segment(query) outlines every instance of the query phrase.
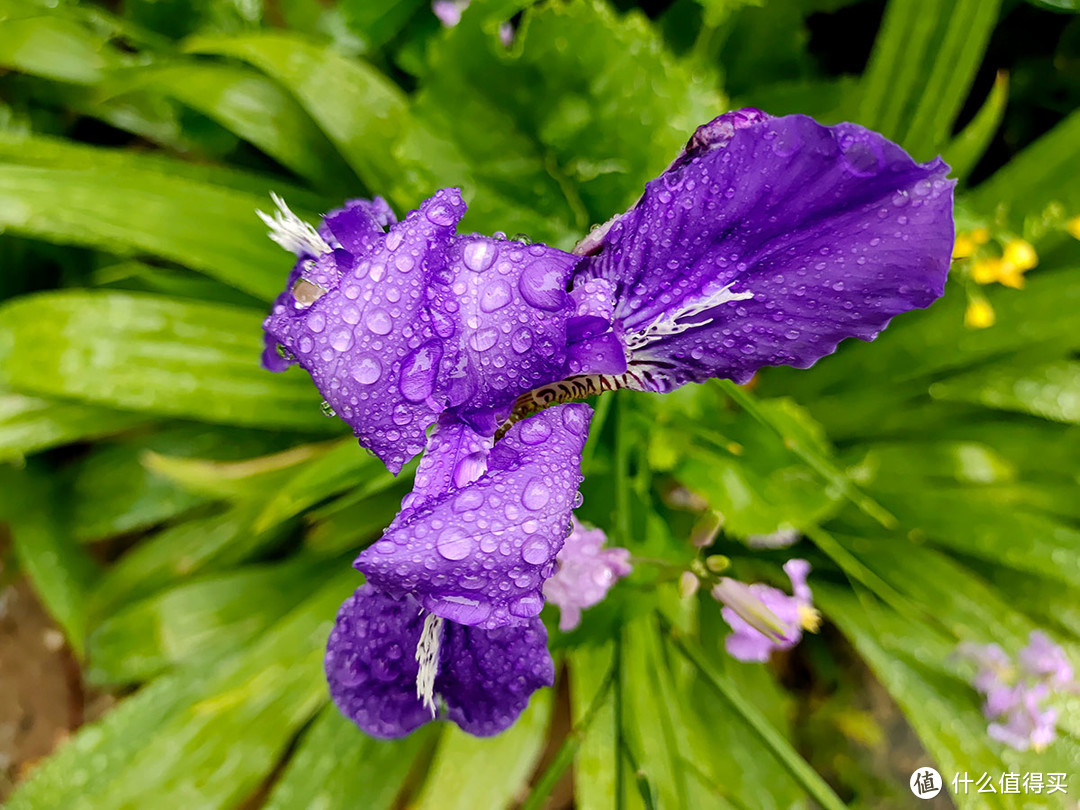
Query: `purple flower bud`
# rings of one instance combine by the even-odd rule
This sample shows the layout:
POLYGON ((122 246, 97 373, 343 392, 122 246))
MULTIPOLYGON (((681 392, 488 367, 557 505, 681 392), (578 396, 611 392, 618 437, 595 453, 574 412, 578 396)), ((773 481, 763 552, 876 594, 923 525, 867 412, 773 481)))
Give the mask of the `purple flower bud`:
POLYGON ((558 571, 544 583, 543 593, 546 599, 560 608, 559 629, 565 632, 574 629, 580 623, 581 611, 602 601, 615 582, 631 572, 630 552, 622 548, 603 548, 607 536, 599 529, 586 529, 573 517, 571 532, 557 556, 558 571))
POLYGON ((450 28, 456 26, 460 21, 462 14, 469 4, 469 0, 433 0, 432 5, 432 11, 444 27, 450 28))

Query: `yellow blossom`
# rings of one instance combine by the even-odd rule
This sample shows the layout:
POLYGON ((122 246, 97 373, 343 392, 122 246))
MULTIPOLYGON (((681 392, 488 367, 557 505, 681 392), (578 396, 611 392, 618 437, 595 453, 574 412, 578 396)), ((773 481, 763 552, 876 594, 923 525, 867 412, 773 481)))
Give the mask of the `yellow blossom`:
POLYGON ((968 258, 973 255, 977 247, 973 239, 968 235, 960 232, 956 237, 952 256, 954 260, 968 258))
POLYGON ((1038 257, 1032 245, 1024 239, 1017 238, 1009 241, 1005 246, 1003 257, 1006 263, 1011 265, 1017 270, 1021 272, 1034 268, 1038 263, 1038 257))
POLYGON ((964 321, 967 327, 973 329, 981 329, 991 327, 995 322, 995 314, 990 304, 984 299, 979 298, 969 301, 965 314, 964 321))
POLYGON ((1066 224, 1066 229, 1075 239, 1080 239, 1080 214, 1070 219, 1066 224))

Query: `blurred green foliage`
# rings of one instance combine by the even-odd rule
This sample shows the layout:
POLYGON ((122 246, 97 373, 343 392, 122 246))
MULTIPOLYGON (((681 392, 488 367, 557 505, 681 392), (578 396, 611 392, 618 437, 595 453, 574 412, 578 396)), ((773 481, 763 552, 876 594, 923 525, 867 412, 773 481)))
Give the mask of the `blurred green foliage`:
MULTIPOLYGON (((10 810, 154 808, 363 808, 540 807, 571 771, 574 807, 909 807, 905 776, 873 764, 891 751, 886 733, 862 703, 865 666, 893 698, 947 782, 952 773, 1065 772, 1080 779, 1080 696, 1061 703, 1061 738, 1044 754, 1018 753, 992 741, 955 645, 963 639, 1019 648, 1034 627, 1045 628, 1080 665, 1080 330, 1080 244, 1063 227, 1080 212, 1080 87, 1080 18, 1070 0, 890 0, 678 0, 635 7, 601 0, 474 0, 455 29, 442 30, 425 0, 86 0, 0 0, 0 514, 11 532, 9 559, 31 582, 96 687, 141 687, 37 767, 11 798, 10 810), (520 233, 564 247, 629 205, 698 124, 738 104, 879 128, 921 160, 943 152, 959 180, 958 225, 1033 243, 1041 259, 1022 290, 977 286, 961 267, 941 303, 901 317, 873 345, 850 342, 810 370, 768 369, 749 390, 718 382, 659 397, 624 392, 597 403, 581 515, 654 564, 643 564, 570 635, 552 634, 561 685, 539 694, 513 730, 485 741, 437 726, 392 744, 367 739, 329 706, 320 664, 329 622, 358 579, 348 560, 390 520, 406 489, 319 411, 318 395, 303 373, 262 373, 260 320, 289 268, 253 213, 276 190, 306 215, 330 209, 346 196, 383 195, 402 213, 439 186, 462 185, 470 207, 467 228, 520 233), (685 494, 727 520, 711 552, 728 556, 738 577, 776 581, 788 555, 808 557, 828 630, 768 667, 735 663, 722 653, 719 607, 707 598, 679 599, 674 579, 695 558, 685 494), (785 528, 804 536, 794 552, 752 549, 745 540, 785 528), (981 330, 964 326, 971 301, 989 304, 997 323, 981 330), (511 19, 515 39, 504 47, 497 29, 511 19)), ((1051 796, 957 795, 958 807, 1059 807, 1051 796)))

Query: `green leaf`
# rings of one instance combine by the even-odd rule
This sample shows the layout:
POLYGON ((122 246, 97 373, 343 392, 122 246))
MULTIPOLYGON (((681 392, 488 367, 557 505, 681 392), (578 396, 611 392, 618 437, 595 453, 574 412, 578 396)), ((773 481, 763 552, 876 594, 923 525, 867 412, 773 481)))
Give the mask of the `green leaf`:
POLYGON ((951 168, 950 176, 966 179, 987 150, 1003 119, 1009 93, 1008 73, 1001 71, 997 76, 993 86, 984 103, 975 116, 960 133, 955 136, 945 149, 943 156, 951 168))
POLYGON ((415 13, 428 13, 431 5, 425 0, 343 0, 339 7, 344 20, 350 31, 362 41, 366 49, 370 51, 379 49, 397 35, 405 26, 415 13))
POLYGON ((274 82, 257 72, 242 66, 188 60, 180 63, 138 68, 115 75, 107 88, 112 92, 132 88, 169 95, 207 116, 258 148, 316 186, 346 196, 348 168, 327 139, 293 97, 274 82))
POLYGON ((353 810, 361 806, 366 810, 390 810, 406 783, 406 779, 425 749, 430 747, 440 727, 431 725, 399 740, 377 740, 365 735, 334 706, 328 706, 321 712, 305 735, 266 803, 265 810, 353 810))
POLYGON ((58 169, 0 163, 0 225, 15 233, 62 243, 90 246, 124 255, 140 252, 179 262, 269 301, 279 292, 291 260, 265 237, 265 227, 256 218, 255 209, 269 207, 265 198, 142 169, 133 164, 120 171, 95 165, 79 169, 58 169))
POLYGON ((903 144, 917 159, 929 159, 943 147, 951 135, 953 123, 965 100, 984 56, 987 44, 997 21, 1000 0, 951 0, 939 4, 941 18, 947 8, 951 11, 940 42, 933 50, 933 64, 917 92, 917 103, 908 122, 903 144))
POLYGON ((935 383, 929 389, 931 396, 942 400, 977 403, 996 409, 1022 412, 1061 422, 1080 423, 1080 363, 1066 360, 1033 364, 1029 362, 988 366, 935 383))
MULTIPOLYGON (((354 490, 353 497, 366 503, 367 496, 381 492, 393 483, 394 478, 377 458, 358 446, 354 439, 350 438, 340 442, 324 455, 305 465, 265 502, 265 506, 254 525, 256 531, 265 530, 344 490, 354 490)), ((365 507, 370 510, 372 505, 365 503, 365 507)))
POLYGON ((138 152, 128 149, 107 149, 57 137, 0 129, 0 159, 5 163, 56 169, 81 170, 89 167, 117 174, 131 174, 148 180, 152 184, 169 183, 171 177, 189 180, 199 184, 244 192, 258 198, 258 206, 267 207, 267 190, 272 188, 288 198, 297 208, 319 210, 334 202, 281 179, 224 166, 184 161, 153 152, 138 152))
POLYGON ((1004 204, 1015 220, 1039 212, 1051 201, 1060 202, 1070 213, 1080 209, 1080 185, 1069 180, 1080 174, 1080 111, 1075 111, 1002 167, 988 180, 977 187, 971 198, 974 208, 991 214, 999 204, 1004 204))
POLYGON ((443 733, 432 765, 419 796, 411 806, 418 810, 473 810, 480 807, 501 810, 513 807, 526 786, 543 751, 552 708, 551 689, 541 689, 533 694, 528 707, 511 728, 494 737, 486 738, 472 737, 455 726, 448 727, 443 733))
POLYGON ((92 601, 93 612, 98 616, 105 616, 119 604, 147 595, 201 571, 215 571, 233 565, 273 546, 280 540, 286 526, 260 533, 251 530, 251 525, 262 504, 255 502, 243 502, 223 511, 196 516, 165 529, 134 547, 109 568, 94 591, 92 601))
POLYGON ((274 454, 237 461, 222 461, 210 459, 175 457, 148 452, 143 457, 147 468, 167 478, 191 492, 223 498, 264 500, 267 494, 285 485, 296 473, 296 469, 318 459, 331 449, 329 443, 300 445, 274 454))
POLYGON ((92 631, 88 645, 89 666, 85 676, 95 683, 126 683, 149 679, 168 669, 185 664, 205 665, 243 647, 288 612, 325 579, 328 567, 313 565, 310 560, 295 560, 272 566, 249 566, 234 572, 213 576, 176 587, 129 605, 111 614, 92 631))
POLYGON ((262 350, 261 315, 253 310, 217 305, 192 303, 145 295, 75 291, 49 293, 15 299, 0 308, 0 352, 5 380, 12 388, 153 414, 186 417, 226 424, 331 431, 339 428, 319 413, 318 396, 305 374, 268 374, 257 363, 262 350))
POLYGON ((771 753, 814 800, 823 807, 837 810, 846 806, 822 778, 796 751, 789 741, 782 736, 756 706, 743 697, 735 685, 728 677, 714 669, 692 640, 676 634, 672 636, 673 644, 697 669, 706 684, 721 701, 745 723, 749 730, 771 753))
POLYGON ((357 585, 356 572, 344 571, 303 602, 252 645, 208 667, 193 666, 158 681, 106 716, 103 722, 85 727, 62 749, 38 768, 7 802, 9 810, 54 807, 90 810, 153 806, 165 810, 216 809, 236 806, 265 780, 298 730, 327 700, 322 668, 325 641, 337 606, 357 585))
POLYGON ((109 70, 129 62, 123 53, 109 44, 106 37, 99 36, 73 19, 40 9, 29 10, 42 16, 27 16, 13 19, 4 14, 0 7, 0 66, 61 81, 90 84, 100 81, 109 70))
POLYGON ((63 629, 70 644, 77 654, 82 655, 86 625, 86 605, 88 592, 98 575, 97 566, 70 534, 62 519, 63 513, 50 481, 36 466, 18 470, 0 465, 0 518, 8 524, 16 557, 32 583, 37 594, 52 616, 63 629))
POLYGON ((709 72, 700 75, 665 51, 662 39, 639 12, 619 17, 603 3, 588 0, 530 8, 509 51, 498 41, 498 23, 484 3, 469 7, 460 24, 440 37, 431 52, 430 67, 414 106, 422 126, 411 130, 399 153, 410 168, 432 178, 433 185, 463 185, 472 206, 467 226, 483 230, 523 230, 538 239, 568 245, 591 224, 605 221, 639 197, 645 182, 658 174, 677 153, 694 129, 719 113, 722 101, 709 72))
POLYGON ((296 97, 373 194, 388 194, 397 184, 400 171, 391 155, 393 145, 400 133, 407 111, 404 95, 389 79, 364 62, 348 58, 328 48, 291 33, 267 32, 231 37, 196 37, 185 44, 186 51, 229 56, 247 61, 278 81, 296 97))
MULTIPOLYGON (((578 810, 608 810, 612 805, 611 797, 615 795, 617 782, 616 763, 618 756, 614 731, 614 697, 609 695, 600 705, 593 720, 584 731, 584 735, 574 763, 574 797, 578 810)), ((572 716, 574 723, 580 723, 599 696, 613 663, 613 644, 609 642, 602 646, 584 646, 572 648, 568 654, 572 716)))
POLYGON ((54 446, 110 434, 145 424, 149 420, 146 416, 76 403, 32 397, 14 393, 0 392, 0 461, 21 459, 24 455, 54 446))

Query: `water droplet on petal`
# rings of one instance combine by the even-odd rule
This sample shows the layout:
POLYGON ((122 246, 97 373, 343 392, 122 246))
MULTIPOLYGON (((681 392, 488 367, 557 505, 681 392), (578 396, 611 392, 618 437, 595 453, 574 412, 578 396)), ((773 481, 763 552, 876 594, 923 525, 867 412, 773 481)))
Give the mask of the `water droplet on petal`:
POLYGON ((518 282, 519 290, 526 301, 536 308, 548 311, 557 311, 566 304, 567 298, 564 287, 565 268, 562 263, 546 258, 539 258, 523 270, 518 282))
POLYGON ((393 322, 391 317, 387 311, 381 308, 374 308, 365 313, 364 322, 368 329, 372 332, 379 335, 385 335, 390 333, 393 327, 393 322))
POLYGON ((488 269, 494 262, 498 254, 498 247, 485 239, 478 239, 468 243, 465 247, 463 253, 463 260, 466 267, 475 272, 482 272, 488 269))
POLYGON ((425 401, 433 393, 442 353, 442 346, 436 341, 429 341, 411 352, 402 363, 400 375, 400 390, 406 400, 416 403, 425 401))
POLYGON ((550 437, 552 432, 551 428, 546 422, 541 419, 531 418, 522 422, 519 431, 519 437, 524 444, 531 445, 537 445, 542 443, 550 437))
POLYGON ((512 299, 512 291, 508 282, 502 279, 497 279, 486 286, 483 291, 480 298, 480 307, 482 311, 488 313, 496 311, 507 305, 512 299))
POLYGON ((354 380, 365 385, 370 385, 377 381, 380 377, 382 371, 381 364, 377 358, 371 355, 362 355, 353 362, 350 373, 354 380))
POLYGON ((548 485, 538 478, 533 478, 526 485, 522 494, 522 502, 525 507, 531 510, 537 510, 543 507, 549 502, 551 495, 551 491, 548 485))
POLYGON ((548 561, 550 554, 550 547, 542 538, 533 538, 524 544, 521 552, 523 561, 531 565, 539 565, 548 561))
POLYGON ((456 527, 450 527, 441 534, 436 543, 436 549, 441 556, 448 560, 454 561, 463 559, 471 553, 473 545, 471 538, 461 529, 456 527))

